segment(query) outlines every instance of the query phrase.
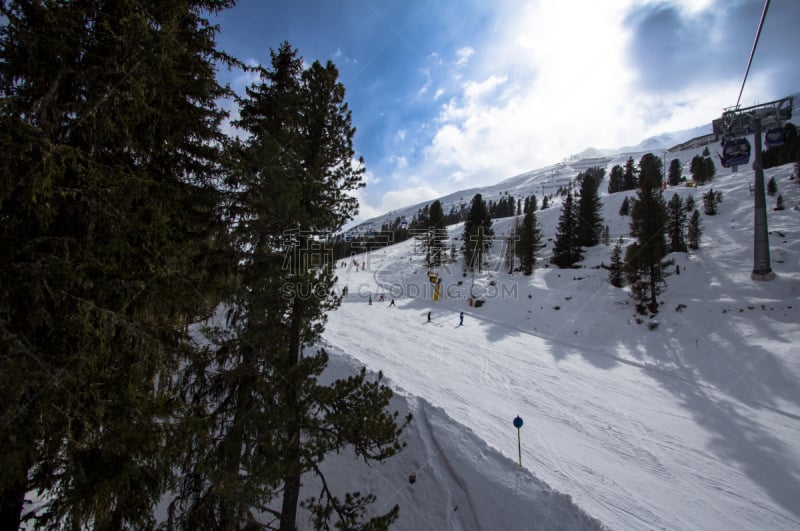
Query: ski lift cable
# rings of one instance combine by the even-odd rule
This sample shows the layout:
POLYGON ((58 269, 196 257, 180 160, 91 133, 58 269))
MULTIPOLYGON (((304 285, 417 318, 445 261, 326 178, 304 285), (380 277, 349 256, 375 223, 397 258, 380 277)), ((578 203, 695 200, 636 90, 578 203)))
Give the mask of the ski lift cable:
POLYGON ((736 107, 738 108, 747 78, 752 62, 759 39, 770 2, 770 0, 765 0, 765 4, 761 16, 756 36, 751 50, 750 55, 744 77, 736 103, 736 107))

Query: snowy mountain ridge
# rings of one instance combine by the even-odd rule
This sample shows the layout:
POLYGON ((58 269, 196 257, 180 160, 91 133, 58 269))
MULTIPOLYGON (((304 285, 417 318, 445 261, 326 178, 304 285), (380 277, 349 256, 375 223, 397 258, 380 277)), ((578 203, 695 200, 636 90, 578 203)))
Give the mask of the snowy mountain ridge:
MULTIPOLYGON (((645 139, 637 145, 613 149, 588 148, 555 164, 526 172, 507 178, 493 185, 466 189, 447 194, 438 198, 447 213, 451 207, 469 203, 470 199, 477 193, 481 193, 485 200, 500 198, 503 194, 508 193, 520 198, 535 194, 540 197, 544 193, 552 193, 561 185, 570 181, 582 171, 593 166, 609 167, 614 164, 622 163, 632 156, 637 160, 643 154, 651 151, 659 156, 665 151, 691 139, 711 133, 711 124, 685 130, 662 134, 645 139)), ((429 200, 404 207, 364 221, 350 228, 348 232, 356 234, 372 229, 377 230, 385 223, 390 223, 399 218, 411 219, 421 208, 433 202, 429 200)))

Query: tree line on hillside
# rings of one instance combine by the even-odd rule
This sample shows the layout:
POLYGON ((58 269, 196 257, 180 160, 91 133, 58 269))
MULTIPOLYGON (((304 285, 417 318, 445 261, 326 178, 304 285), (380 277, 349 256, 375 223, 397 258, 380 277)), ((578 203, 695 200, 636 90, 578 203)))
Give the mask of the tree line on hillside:
MULTIPOLYGON (((636 241, 624 247, 621 235, 612 248, 608 279, 612 285, 619 287, 629 284, 639 312, 658 312, 658 296, 666 286, 667 269, 673 263, 665 260, 667 254, 699 249, 702 234, 701 217, 692 194, 684 199, 675 192, 668 202, 664 197, 665 185, 661 158, 646 152, 636 164, 631 157, 623 166, 613 166, 609 186, 624 192, 629 184, 636 193, 633 197, 626 196, 621 203, 619 215, 631 217, 630 234, 636 241)), ((565 187, 549 263, 561 268, 575 267, 583 258, 585 249, 601 244, 611 245, 609 226, 604 225, 599 188, 605 176, 604 168, 591 168, 575 177, 571 187, 565 187)), ((519 201, 515 220, 508 234, 499 245, 504 254, 502 258, 508 273, 521 272, 526 275, 532 275, 542 243, 543 235, 536 216, 536 196, 531 196, 523 203, 519 201)), ((464 272, 481 272, 490 258, 495 237, 491 211, 481 194, 476 194, 465 213, 465 225, 461 235, 464 272)), ((420 226, 426 257, 446 255, 447 220, 435 215, 420 226)), ((707 148, 692 160, 690 169, 694 183, 704 184, 712 179, 716 170, 707 148)), ((702 210, 707 215, 717 215, 723 194, 710 188, 702 194, 702 210)), ((666 181, 673 186, 685 181, 679 159, 673 159, 669 165, 666 181)), ((442 209, 437 200, 420 212, 438 212, 442 209)), ((777 187, 773 179, 767 183, 768 195, 777 195, 777 187)), ((775 210, 784 209, 782 197, 778 194, 775 210)), ((455 261, 456 249, 453 241, 450 248, 450 259, 455 261)), ((435 267, 443 262, 428 259, 428 267, 435 267)))
POLYGON ((5 23, 0 29, 0 89, 3 103, 0 184, 0 408, 0 528, 17 529, 23 522, 37 528, 151 529, 158 525, 179 529, 297 529, 300 505, 309 513, 315 528, 386 529, 398 514, 397 505, 380 515, 369 511, 370 493, 333 493, 318 466, 326 454, 347 450, 363 460, 384 460, 401 450, 399 435, 408 421, 387 410, 392 391, 364 371, 324 386, 318 378, 327 365, 327 352, 310 348, 323 332, 326 313, 340 304, 331 256, 315 250, 322 235, 339 230, 357 211, 351 192, 363 185, 363 164, 354 164, 352 117, 334 64, 306 63, 287 42, 271 53, 269 66, 246 67, 215 47, 215 28, 206 18, 234 5, 232 0, 189 0, 182 2, 43 2, 22 0, 0 6, 5 23), (244 67, 258 77, 238 98, 214 78, 217 65, 244 67), (238 105, 241 140, 223 135, 221 100, 234 97, 238 105), (299 499, 301 477, 319 475, 321 487, 314 497, 299 499), (168 503, 168 522, 155 522, 155 508, 168 503))
MULTIPOLYGON (((596 193, 585 196, 583 190, 572 195, 572 186, 582 188, 585 174, 594 181, 595 193, 606 172, 601 168, 591 168, 577 177, 571 186, 560 186, 554 195, 563 197, 562 206, 567 211, 562 213, 556 235, 556 250, 550 262, 561 267, 570 267, 582 258, 581 248, 594 245, 592 234, 598 234, 601 242, 608 238, 608 227, 597 221, 594 211, 597 206, 590 206, 588 200, 580 201, 580 197, 590 197, 593 204, 600 201, 596 193), (573 227, 581 227, 581 235, 573 234, 573 227)), ((409 225, 398 217, 391 223, 384 223, 379 234, 369 237, 363 236, 347 243, 340 237, 333 244, 337 256, 344 257, 376 247, 405 240, 415 234, 422 240, 428 236, 420 236, 439 222, 431 224, 429 218, 430 204, 420 208, 409 225)), ((631 157, 622 165, 615 165, 609 171, 608 193, 642 189, 642 175, 652 175, 652 186, 664 188, 661 159, 649 152, 637 162, 631 157)), ((497 200, 489 200, 484 207, 491 219, 513 216, 524 218, 529 212, 538 210, 538 197, 534 195, 516 199, 516 208, 513 196, 506 193, 497 200)), ((765 167, 800 159, 800 138, 794 125, 788 122, 785 127, 785 144, 764 150, 765 167)), ((694 156, 689 163, 689 174, 694 185, 703 185, 713 180, 717 170, 711 152, 707 146, 701 154, 694 156)), ((527 244, 518 244, 524 219, 516 220, 509 236, 504 243, 505 260, 510 272, 517 269, 516 260, 520 255, 517 248, 530 249, 527 244)), ((471 206, 461 202, 457 208, 454 204, 441 223, 446 226, 467 220, 471 206)), ((666 181, 669 186, 677 186, 686 180, 680 160, 676 158, 671 160, 667 170, 666 181)), ((703 199, 703 208, 706 214, 715 215, 720 196, 713 202, 706 193, 703 199)), ((620 209, 620 215, 628 216, 635 198, 625 197, 620 209)), ((690 232, 699 236, 699 218, 692 213, 687 223, 693 224, 690 232)), ((777 194, 774 210, 785 209, 783 197, 777 194)), ((543 195, 541 209, 546 209, 553 195, 543 195)), ((776 195, 773 181, 767 185, 768 195, 776 195)), ((450 248, 451 259, 455 259, 455 249, 450 248)), ((535 263, 528 258, 526 264, 535 263)))
MULTIPOLYGON (((660 158, 649 153, 644 155, 637 165, 632 157, 629 157, 624 166, 616 165, 611 168, 608 187, 608 194, 638 189, 641 185, 641 178, 642 172, 658 175, 657 180, 654 185, 663 186, 662 163, 660 158), (654 171, 658 166, 658 172, 654 171)), ((701 185, 713 179, 716 172, 716 167, 707 147, 701 155, 696 155, 690 162, 690 173, 695 184, 701 185)), ((676 158, 671 161, 667 170, 666 180, 669 186, 676 186, 686 180, 680 160, 676 158)))
MULTIPOLYGON (((665 286, 666 268, 670 263, 664 260, 669 252, 683 252, 699 248, 701 232, 699 212, 695 208, 694 198, 690 195, 685 201, 676 192, 668 202, 663 197, 664 186, 660 160, 649 153, 642 157, 636 177, 636 196, 632 198, 626 196, 622 201, 619 214, 625 216, 630 215, 630 234, 635 240, 624 249, 621 235, 612 249, 609 271, 609 282, 616 287, 622 287, 627 280, 631 287, 631 294, 637 302, 637 310, 641 313, 658 311, 658 296, 665 286)), ((679 164, 671 163, 668 178, 669 182, 680 182, 679 164)), ((713 195, 711 189, 708 194, 713 195)))

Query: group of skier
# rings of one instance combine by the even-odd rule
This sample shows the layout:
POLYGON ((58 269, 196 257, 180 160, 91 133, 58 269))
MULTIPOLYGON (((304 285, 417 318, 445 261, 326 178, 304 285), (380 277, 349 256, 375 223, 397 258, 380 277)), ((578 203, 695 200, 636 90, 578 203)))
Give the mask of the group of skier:
MULTIPOLYGON (((463 326, 464 318, 464 313, 462 310, 459 315, 459 326, 463 326)), ((428 310, 427 317, 427 322, 432 322, 432 312, 428 310)), ((368 305, 373 305, 373 300, 372 295, 368 295, 368 305)), ((385 302, 385 297, 382 293, 378 298, 378 302, 385 302)), ((394 298, 392 298, 388 306, 391 307, 396 307, 394 298)), ((347 293, 346 292, 346 286, 343 290, 343 294, 347 293)))
MULTIPOLYGON (((396 307, 395 300, 392 298, 389 304, 389 307, 396 307)), ((383 294, 382 293, 379 297, 379 302, 385 302, 385 298, 383 294)), ((368 299, 368 304, 372 306, 372 296, 370 295, 368 299)))

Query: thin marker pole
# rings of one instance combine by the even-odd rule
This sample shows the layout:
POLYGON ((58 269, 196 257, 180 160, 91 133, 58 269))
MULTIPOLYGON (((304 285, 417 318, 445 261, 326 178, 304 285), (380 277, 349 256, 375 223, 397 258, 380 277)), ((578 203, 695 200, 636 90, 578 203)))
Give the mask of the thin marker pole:
POLYGON ((519 467, 522 467, 521 446, 521 428, 523 424, 523 419, 517 415, 513 421, 513 425, 517 428, 518 434, 518 443, 519 467))

